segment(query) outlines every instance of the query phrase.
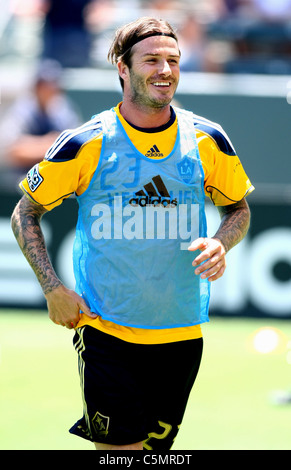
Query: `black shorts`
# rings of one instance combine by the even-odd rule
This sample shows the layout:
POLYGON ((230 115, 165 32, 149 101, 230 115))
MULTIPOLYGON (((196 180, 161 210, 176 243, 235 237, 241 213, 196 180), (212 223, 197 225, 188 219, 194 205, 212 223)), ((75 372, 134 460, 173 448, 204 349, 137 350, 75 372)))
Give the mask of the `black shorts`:
POLYGON ((116 445, 127 445, 144 440, 144 450, 170 450, 182 421, 189 395, 198 372, 202 354, 203 342, 202 338, 165 344, 145 345, 126 342, 88 326, 77 329, 74 339, 74 345, 77 352, 84 407, 84 415, 70 430, 70 432, 91 441, 116 445))

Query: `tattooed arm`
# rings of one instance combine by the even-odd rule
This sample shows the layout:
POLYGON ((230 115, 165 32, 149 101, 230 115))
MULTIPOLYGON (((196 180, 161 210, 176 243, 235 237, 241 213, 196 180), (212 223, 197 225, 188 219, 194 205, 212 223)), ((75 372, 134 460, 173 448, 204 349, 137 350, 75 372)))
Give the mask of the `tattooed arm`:
POLYGON ((40 225, 40 221, 43 215, 46 211, 43 206, 35 204, 29 201, 27 197, 23 196, 16 207, 12 215, 11 222, 13 232, 18 243, 24 255, 34 271, 45 295, 62 284, 58 278, 49 260, 42 231, 40 225))
POLYGON ((40 284, 47 302, 50 319, 55 323, 65 326, 70 329, 76 326, 80 317, 80 310, 92 317, 96 317, 90 311, 82 298, 72 290, 66 288, 57 276, 52 265, 47 252, 45 241, 40 225, 40 221, 46 210, 43 206, 33 203, 24 195, 17 205, 12 215, 11 222, 13 232, 18 243, 24 255, 35 273, 40 284))
POLYGON ((196 267, 195 274, 199 275, 203 278, 208 278, 209 281, 214 281, 222 276, 226 268, 226 253, 244 238, 248 231, 250 223, 250 212, 249 207, 245 199, 239 202, 231 205, 218 208, 221 218, 221 223, 215 235, 211 238, 200 238, 192 242, 189 251, 196 251, 198 248, 202 253, 196 257, 192 264, 196 267), (203 265, 199 266, 201 262, 203 265))

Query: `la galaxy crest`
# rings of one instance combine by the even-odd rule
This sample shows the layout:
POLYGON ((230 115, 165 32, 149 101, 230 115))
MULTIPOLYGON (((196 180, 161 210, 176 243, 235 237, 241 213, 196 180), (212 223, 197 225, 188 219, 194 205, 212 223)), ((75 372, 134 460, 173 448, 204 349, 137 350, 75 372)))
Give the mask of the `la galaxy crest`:
POLYGON ((187 156, 184 156, 181 161, 177 164, 177 168, 180 176, 185 183, 189 183, 191 180, 194 174, 194 169, 195 165, 192 159, 187 156))
POLYGON ((106 437, 108 433, 109 424, 110 418, 107 416, 100 414, 102 413, 97 412, 94 417, 92 421, 92 424, 97 435, 101 436, 102 437, 106 437))

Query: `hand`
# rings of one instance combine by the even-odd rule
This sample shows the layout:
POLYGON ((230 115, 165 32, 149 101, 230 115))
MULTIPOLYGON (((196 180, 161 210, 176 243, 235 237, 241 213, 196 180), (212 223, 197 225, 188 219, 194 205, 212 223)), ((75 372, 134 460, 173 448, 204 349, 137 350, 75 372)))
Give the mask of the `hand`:
POLYGON ((208 278, 209 282, 216 280, 222 276, 226 268, 226 251, 222 243, 219 239, 213 238, 198 238, 192 242, 188 249, 189 251, 193 251, 200 250, 202 253, 197 256, 194 260, 192 264, 194 266, 198 266, 195 270, 195 275, 201 275, 201 278, 204 279, 208 278))
POLYGON ((80 320, 80 311, 92 318, 96 318, 98 315, 90 311, 83 298, 81 297, 75 292, 69 289, 62 285, 61 285, 56 288, 46 295, 47 304, 49 313, 49 318, 55 323, 59 325, 64 326, 69 329, 75 328, 80 320))

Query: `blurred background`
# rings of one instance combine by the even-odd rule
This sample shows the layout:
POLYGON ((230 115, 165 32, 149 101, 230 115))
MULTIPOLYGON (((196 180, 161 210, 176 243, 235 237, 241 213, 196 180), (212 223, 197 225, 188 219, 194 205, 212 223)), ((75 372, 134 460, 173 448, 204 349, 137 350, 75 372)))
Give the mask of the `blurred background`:
MULTIPOLYGON (((0 370, 5 381, 3 411, 7 410, 6 399, 11 396, 10 385, 18 399, 22 393, 24 362, 21 377, 15 368, 24 352, 41 348, 39 334, 52 335, 54 345, 55 335, 64 335, 42 321, 46 316, 46 306, 40 289, 10 230, 10 216, 19 197, 18 182, 35 163, 43 158, 44 153, 62 130, 75 127, 100 111, 113 106, 122 99, 117 73, 107 61, 107 51, 117 27, 140 16, 151 15, 166 19, 177 28, 180 41, 182 74, 176 98, 177 104, 220 124, 229 135, 248 175, 256 189, 248 199, 252 213, 252 224, 247 238, 229 253, 227 270, 223 278, 212 285, 211 322, 204 330, 216 346, 207 353, 201 381, 201 395, 209 397, 194 413, 194 420, 200 417, 203 423, 213 394, 207 395, 206 390, 213 390, 211 379, 215 370, 216 397, 220 386, 223 405, 220 417, 211 410, 212 429, 217 429, 229 410, 230 396, 240 409, 244 402, 250 403, 239 418, 232 408, 227 425, 228 434, 223 441, 222 429, 213 434, 213 445, 209 428, 205 432, 209 448, 291 448, 290 416, 291 402, 288 390, 291 386, 290 352, 291 346, 291 161, 290 157, 291 85, 291 0, 152 0, 0 0, 0 88, 1 94, 0 117, 0 326, 0 370), (246 374, 238 390, 225 389, 225 363, 237 366, 236 371, 240 377, 240 368, 233 355, 235 347, 241 347, 238 361, 246 361, 243 369, 246 374), (254 395, 264 407, 256 428, 250 412, 254 395), (278 428, 270 426, 268 435, 258 438, 266 427, 264 419, 278 422, 278 428), (33 326, 40 329, 25 342, 22 332, 32 331, 33 326), (284 413, 275 411, 269 407, 284 404, 284 413), (259 357, 258 370, 248 376, 249 367, 254 367, 259 357), (268 395, 274 387, 282 389, 269 400, 268 395), (250 430, 241 437, 242 421, 250 430), (261 379, 253 390, 254 377, 261 379), (238 434, 235 441, 234 428, 238 434)), ((76 201, 72 197, 43 220, 43 226, 52 260, 59 275, 67 285, 73 287, 71 252, 77 213, 76 201)), ((13 437, 11 420, 7 418, 0 433, 0 448, 19 448, 13 437), (11 440, 6 434, 11 423, 11 440)), ((213 234, 219 221, 214 207, 207 203, 209 235, 213 234)), ((188 442, 186 437, 178 444, 185 448, 205 448, 205 441, 188 442)), ((30 392, 28 388, 18 405, 22 412, 30 392)), ((27 419, 18 415, 13 418, 27 425, 27 419)), ((32 442, 22 444, 22 448, 34 448, 32 442)), ((63 354, 63 336, 59 345, 63 354)), ((234 369, 226 373, 233 378, 234 369)), ((186 418, 192 424, 192 415, 186 418)))

